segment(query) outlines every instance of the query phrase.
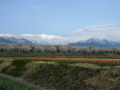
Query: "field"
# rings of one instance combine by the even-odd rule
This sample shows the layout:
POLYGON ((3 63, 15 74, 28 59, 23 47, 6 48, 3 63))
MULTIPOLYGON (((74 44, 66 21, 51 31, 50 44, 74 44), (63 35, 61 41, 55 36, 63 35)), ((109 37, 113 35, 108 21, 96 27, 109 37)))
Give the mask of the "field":
MULTIPOLYGON (((64 53, 17 53, 1 53, 0 56, 0 70, 1 74, 8 75, 14 79, 15 78, 19 78, 23 79, 17 82, 13 82, 16 80, 11 80, 12 83, 19 83, 23 87, 31 89, 30 85, 23 85, 21 84, 22 80, 24 80, 31 83, 33 86, 38 84, 39 88, 32 87, 32 89, 41 90, 120 90, 120 55, 118 54, 76 54, 78 53, 74 54, 68 53, 70 54, 64 53)), ((4 78, 5 80, 5 77, 1 77, 4 78)), ((7 78, 8 80, 10 79, 8 78, 7 78)))

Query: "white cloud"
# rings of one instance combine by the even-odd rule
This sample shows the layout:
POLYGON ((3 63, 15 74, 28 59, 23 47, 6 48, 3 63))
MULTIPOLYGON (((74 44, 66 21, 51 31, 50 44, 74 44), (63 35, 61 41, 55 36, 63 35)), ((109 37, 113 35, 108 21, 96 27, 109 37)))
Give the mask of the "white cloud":
POLYGON ((73 32, 75 33, 79 32, 83 33, 85 31, 83 29, 79 29, 73 32))
POLYGON ((109 40, 116 41, 120 41, 120 26, 118 25, 99 25, 101 26, 88 27, 82 28, 75 31, 73 31, 75 32, 67 37, 71 38, 69 39, 75 41, 83 40, 91 38, 103 38, 109 40))
POLYGON ((64 41, 69 41, 67 40, 75 42, 77 41, 84 40, 91 38, 100 38, 109 40, 114 41, 120 41, 120 25, 99 25, 101 26, 88 27, 82 28, 77 30, 72 33, 74 34, 67 35, 63 37, 59 36, 52 35, 40 34, 26 34, 16 35, 4 34, 0 34, 0 36, 9 36, 7 37, 11 36, 22 37, 33 40, 39 40, 37 41, 44 40, 52 40, 54 39, 64 41))
POLYGON ((0 36, 5 36, 9 37, 13 35, 7 34, 0 34, 0 36))
POLYGON ((19 36, 24 36, 22 37, 27 36, 34 37, 36 35, 30 34, 22 34, 19 36))

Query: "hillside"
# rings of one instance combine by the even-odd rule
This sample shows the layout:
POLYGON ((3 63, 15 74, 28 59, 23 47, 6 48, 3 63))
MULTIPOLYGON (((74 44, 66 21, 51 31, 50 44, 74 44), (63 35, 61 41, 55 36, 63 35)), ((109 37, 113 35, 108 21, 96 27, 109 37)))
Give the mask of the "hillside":
MULTIPOLYGON (((69 64, 58 64, 52 61, 47 61, 29 60, 25 60, 15 59, 17 60, 9 59, 0 59, 0 72, 17 78, 21 78, 26 81, 29 82, 34 85, 38 85, 41 87, 43 87, 49 90, 84 90, 82 89, 89 90, 104 90, 102 89, 109 90, 120 90, 120 68, 119 66, 113 67, 102 67, 95 65, 86 63, 84 64, 77 64, 73 63, 69 64)), ((24 86, 22 83, 22 81, 18 81, 17 84, 18 83, 24 86)), ((26 84, 25 84, 29 89, 30 87, 30 86, 26 84)), ((45 90, 40 88, 38 89, 35 90, 45 90)), ((12 81, 13 82, 15 83, 15 82, 14 77, 12 81)), ((8 80, 10 79, 8 78, 7 78, 8 80)))

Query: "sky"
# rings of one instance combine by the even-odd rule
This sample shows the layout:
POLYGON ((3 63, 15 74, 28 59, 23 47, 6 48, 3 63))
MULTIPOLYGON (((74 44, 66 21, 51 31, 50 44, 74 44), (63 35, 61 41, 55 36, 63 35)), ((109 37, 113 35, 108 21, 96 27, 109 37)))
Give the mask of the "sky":
POLYGON ((120 35, 119 37, 120 31, 120 0, 0 0, 0 34, 10 34, 14 35, 29 34, 35 35, 40 34, 52 35, 71 38, 71 40, 81 40, 91 38, 104 38, 110 40, 116 41, 120 41, 120 35))

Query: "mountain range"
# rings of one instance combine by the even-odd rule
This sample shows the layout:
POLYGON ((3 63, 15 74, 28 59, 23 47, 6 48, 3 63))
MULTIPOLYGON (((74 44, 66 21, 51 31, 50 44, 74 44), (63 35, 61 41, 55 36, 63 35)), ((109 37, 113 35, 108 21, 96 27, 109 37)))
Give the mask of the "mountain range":
POLYGON ((34 43, 24 38, 20 38, 10 37, 1 37, 0 35, 0 43, 4 42, 7 43, 26 43, 31 44, 34 43))
POLYGON ((46 45, 44 44, 51 45, 59 44, 63 45, 76 46, 90 46, 94 45, 92 46, 107 47, 119 47, 120 49, 120 41, 110 41, 105 39, 97 38, 91 38, 86 40, 82 40, 77 42, 72 43, 74 42, 70 41, 66 38, 61 37, 57 36, 51 36, 53 35, 49 36, 44 35, 46 34, 42 34, 40 35, 35 36, 27 35, 16 36, 6 35, 0 35, 0 43, 4 42, 9 43, 22 43, 35 44, 39 44, 46 45))
POLYGON ((92 46, 105 47, 120 47, 120 41, 109 41, 105 39, 93 38, 89 38, 91 39, 86 40, 73 43, 70 43, 66 45, 73 46, 92 46))
POLYGON ((63 45, 67 45, 67 44, 71 42, 69 41, 68 41, 66 37, 55 36, 53 35, 39 34, 36 35, 30 34, 14 35, 6 34, 0 34, 0 44, 1 42, 12 43, 17 43, 15 42, 22 43, 28 43, 39 44, 46 45, 44 44, 50 45, 59 44, 63 45))

